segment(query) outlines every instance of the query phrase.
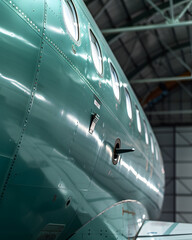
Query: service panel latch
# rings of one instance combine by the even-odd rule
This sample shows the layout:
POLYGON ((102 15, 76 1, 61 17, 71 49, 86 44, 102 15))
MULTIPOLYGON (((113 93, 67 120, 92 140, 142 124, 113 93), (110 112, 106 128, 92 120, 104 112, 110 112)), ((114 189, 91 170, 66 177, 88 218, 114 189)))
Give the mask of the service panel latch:
POLYGON ((91 121, 89 129, 89 133, 92 134, 93 133, 97 123, 99 120, 100 116, 97 114, 95 113, 91 115, 91 121))

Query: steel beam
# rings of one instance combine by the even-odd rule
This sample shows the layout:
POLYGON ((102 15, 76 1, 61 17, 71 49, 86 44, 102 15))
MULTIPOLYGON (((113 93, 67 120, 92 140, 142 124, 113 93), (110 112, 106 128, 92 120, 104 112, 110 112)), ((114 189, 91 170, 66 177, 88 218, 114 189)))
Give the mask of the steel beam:
POLYGON ((192 68, 183 61, 184 60, 180 58, 175 52, 176 51, 172 51, 174 50, 172 49, 164 42, 160 40, 163 46, 177 59, 177 61, 181 63, 181 65, 183 65, 188 71, 192 73, 192 68))
MULTIPOLYGON (((142 13, 142 14, 138 16, 134 19, 133 18, 132 25, 134 25, 139 22, 143 19, 149 18, 153 16, 154 12, 154 9, 152 9, 148 11, 147 10, 145 14, 142 13)), ((112 44, 125 34, 127 32, 121 32, 121 33, 114 35, 109 36, 112 38, 108 39, 108 43, 111 44, 112 44)), ((192 0, 182 0, 184 1, 179 0, 175 0, 174 3, 174 8, 181 6, 186 3, 187 3, 192 0)), ((169 1, 168 3, 164 3, 160 6, 158 7, 163 11, 167 11, 169 8, 169 1)))
POLYGON ((106 7, 107 9, 113 0, 108 0, 108 1, 101 9, 94 17, 95 21, 101 16, 106 9, 106 7))
POLYGON ((176 218, 177 204, 176 191, 177 193, 176 186, 176 178, 177 174, 176 161, 176 127, 173 127, 173 169, 174 167, 173 172, 173 192, 174 196, 173 201, 174 217, 174 222, 176 222, 176 218))
POLYGON ((179 83, 180 87, 185 91, 190 98, 192 98, 192 94, 190 90, 187 90, 189 89, 185 86, 183 86, 185 85, 180 82, 179 83))
POLYGON ((192 114, 192 110, 190 109, 188 110, 178 110, 164 111, 150 111, 144 112, 148 115, 178 115, 182 114, 185 115, 183 114, 187 115, 192 114))
POLYGON ((184 223, 189 223, 189 221, 182 215, 184 214, 178 213, 177 213, 180 217, 181 218, 183 219, 184 223))
POLYGON ((173 0, 169 0, 170 4, 170 13, 172 22, 174 22, 174 7, 173 0))
MULTIPOLYGON (((177 133, 188 145, 188 147, 191 147, 192 146, 192 142, 185 137, 184 134, 179 131, 177 131, 177 133)), ((192 163, 192 162, 191 161, 191 163, 192 163)))
POLYGON ((190 77, 171 77, 159 78, 149 79, 145 79, 131 80, 130 83, 133 84, 151 83, 160 82, 164 82, 179 81, 190 81, 192 80, 192 76, 188 76, 190 77))
MULTIPOLYGON (((145 62, 140 65, 139 65, 137 69, 133 70, 132 72, 127 74, 127 78, 130 79, 132 79, 136 74, 142 70, 147 66, 148 66, 148 62, 145 62)), ((171 51, 183 50, 181 49, 189 48, 191 46, 191 42, 188 42, 184 43, 180 45, 173 46, 171 49, 173 50, 171 51)), ((169 51, 169 50, 164 48, 162 52, 157 54, 151 58, 151 61, 154 61, 158 59, 164 58, 165 56, 169 51)))
POLYGON ((180 18, 184 17, 183 16, 190 7, 192 3, 192 1, 190 0, 190 1, 183 10, 176 18, 175 21, 179 21, 180 19, 180 18))
MULTIPOLYGON (((177 214, 192 214, 192 211, 178 211, 177 214)), ((172 211, 163 211, 163 213, 172 213, 172 211)), ((186 195, 184 194, 183 194, 184 196, 186 195)), ((171 194, 170 193, 170 195, 171 195, 171 194)), ((172 193, 172 195, 173 195, 173 194, 172 193)))
POLYGON ((165 15, 164 11, 159 8, 155 3, 152 3, 154 2, 150 0, 146 0, 156 11, 162 15, 165 20, 170 21, 170 20, 171 19, 166 16, 165 15))
POLYGON ((166 23, 160 24, 156 24, 140 26, 126 27, 118 28, 114 28, 101 30, 103 34, 112 34, 130 32, 143 31, 157 29, 171 28, 175 27, 190 26, 192 25, 192 21, 184 21, 182 22, 166 23))
POLYGON ((190 193, 186 194, 192 196, 192 192, 191 188, 189 188, 181 179, 177 181, 190 193))

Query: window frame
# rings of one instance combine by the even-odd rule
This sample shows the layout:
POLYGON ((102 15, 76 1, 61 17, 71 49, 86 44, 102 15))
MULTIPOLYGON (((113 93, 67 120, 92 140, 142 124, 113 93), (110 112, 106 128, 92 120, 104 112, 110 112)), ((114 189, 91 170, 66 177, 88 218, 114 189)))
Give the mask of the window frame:
POLYGON ((131 97, 127 87, 123 88, 125 89, 125 93, 126 103, 126 108, 128 117, 131 122, 133 119, 133 109, 131 97), (129 98, 130 105, 129 103, 131 112, 131 117, 129 116, 128 111, 127 101, 127 95, 129 98))
POLYGON ((146 121, 143 119, 144 132, 144 136, 146 145, 149 145, 149 134, 146 121), (147 134, 147 138, 146 137, 147 134), (145 140, 147 139, 147 141, 145 140))
POLYGON ((150 133, 150 138, 151 148, 151 152, 154 156, 155 151, 155 147, 153 138, 152 133, 150 133))
POLYGON ((157 143, 155 143, 155 155, 157 162, 159 159, 159 149, 157 143))
POLYGON ((92 60, 94 64, 95 69, 97 73, 100 77, 103 77, 104 71, 104 64, 102 50, 98 40, 94 32, 90 26, 88 30, 89 32, 89 37, 91 52, 92 60), (102 72, 100 73, 96 66, 93 56, 92 44, 93 44, 91 39, 92 39, 91 35, 94 37, 97 43, 98 47, 97 49, 99 49, 101 60, 101 62, 102 72))
POLYGON ((136 109, 135 113, 136 111, 136 117, 137 129, 140 135, 141 133, 142 135, 142 130, 141 117, 140 111, 137 105, 135 105, 135 111, 136 109), (139 129, 138 121, 138 119, 140 123, 140 127, 139 129), (139 119, 138 117, 139 115, 139 119))
POLYGON ((79 19, 77 11, 75 5, 72 0, 63 0, 62 3, 62 16, 65 27, 69 36, 73 41, 75 44, 76 42, 77 46, 80 41, 80 30, 79 19), (77 25, 77 29, 78 37, 76 40, 74 37, 71 33, 68 27, 67 26, 66 19, 64 15, 64 9, 63 11, 64 6, 64 3, 69 5, 69 6, 75 14, 75 17, 77 21, 76 23, 77 25))
POLYGON ((111 78, 111 82, 114 95, 117 102, 120 103, 121 99, 121 94, 120 81, 119 76, 115 67, 114 68, 114 63, 113 65, 112 61, 109 60, 109 69, 111 78), (119 99, 116 97, 114 89, 114 83, 112 79, 112 70, 114 70, 115 74, 116 74, 119 86, 118 85, 119 99))

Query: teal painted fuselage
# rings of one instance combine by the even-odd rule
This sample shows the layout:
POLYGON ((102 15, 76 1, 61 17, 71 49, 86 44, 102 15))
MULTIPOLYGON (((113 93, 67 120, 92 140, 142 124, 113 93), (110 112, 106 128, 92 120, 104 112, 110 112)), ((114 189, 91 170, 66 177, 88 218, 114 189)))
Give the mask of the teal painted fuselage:
POLYGON ((157 218, 162 206, 164 191, 164 172, 161 154, 151 128, 125 76, 96 25, 82 1, 73 0, 77 12, 80 29, 80 37, 78 41, 74 41, 68 32, 63 19, 62 6, 62 1, 58 0, 31 1, 17 0, 12 1, 0 0, 0 107, 1 111, 0 126, 0 233, 1 239, 47 239, 41 236, 51 224, 57 224, 60 228, 58 238, 65 240, 85 224, 109 207, 123 200, 135 200, 141 203, 151 218, 157 218), (91 28, 99 42, 103 58, 103 73, 98 75, 93 62, 89 34, 91 28), (120 100, 116 101, 111 82, 110 61, 114 65, 120 80, 120 100), (134 152, 122 154, 116 166, 112 161, 116 139, 120 139, 122 149, 136 148, 134 152), (152 136, 157 153, 152 153, 150 143, 146 144, 145 139, 143 120, 147 123, 148 134, 152 136), (125 95, 125 87, 129 92, 132 104, 132 120, 128 118, 125 95), (93 114, 99 115, 99 119, 92 134, 88 132, 93 114), (137 130, 136 107, 137 105, 141 116, 141 133, 137 130))

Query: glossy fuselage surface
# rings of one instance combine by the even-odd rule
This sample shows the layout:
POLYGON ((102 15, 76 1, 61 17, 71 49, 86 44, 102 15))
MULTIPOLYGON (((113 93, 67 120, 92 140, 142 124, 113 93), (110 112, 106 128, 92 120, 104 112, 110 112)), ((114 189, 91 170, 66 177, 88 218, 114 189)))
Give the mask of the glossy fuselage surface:
MULTIPOLYGON (((137 130, 134 106, 139 104, 123 73, 94 22, 90 16, 82 1, 73 0, 78 14, 80 29, 80 38, 79 42, 74 42, 67 30, 62 15, 62 1, 57 0, 31 1, 18 0, 12 1, 0 0, 0 97, 1 112, 0 127, 1 131, 0 140, 0 185, 1 189, 0 210, 1 235, 6 239, 12 239, 16 237, 20 239, 37 239, 47 224, 54 223, 63 225, 62 233, 59 239, 65 239, 91 219, 110 206, 122 200, 129 199, 136 200, 142 203, 152 218, 157 217, 162 206, 164 187, 164 172, 161 155, 157 161, 151 151, 150 146, 145 144, 145 137, 142 130, 141 135, 137 130), (92 61, 89 34, 91 28, 99 40, 103 57, 103 74, 99 76, 92 61), (110 60, 115 65, 121 82, 120 91, 120 102, 114 97, 109 66, 110 60), (121 148, 135 148, 135 152, 122 155, 117 165, 112 164, 113 147, 117 138, 121 140, 121 148), (125 92, 124 85, 128 89, 132 99, 133 107, 133 120, 129 121, 126 110, 125 92), (88 133, 92 114, 98 114, 100 117, 93 134, 88 133)), ((153 133, 140 106, 141 118, 146 120, 149 131, 153 133)))

